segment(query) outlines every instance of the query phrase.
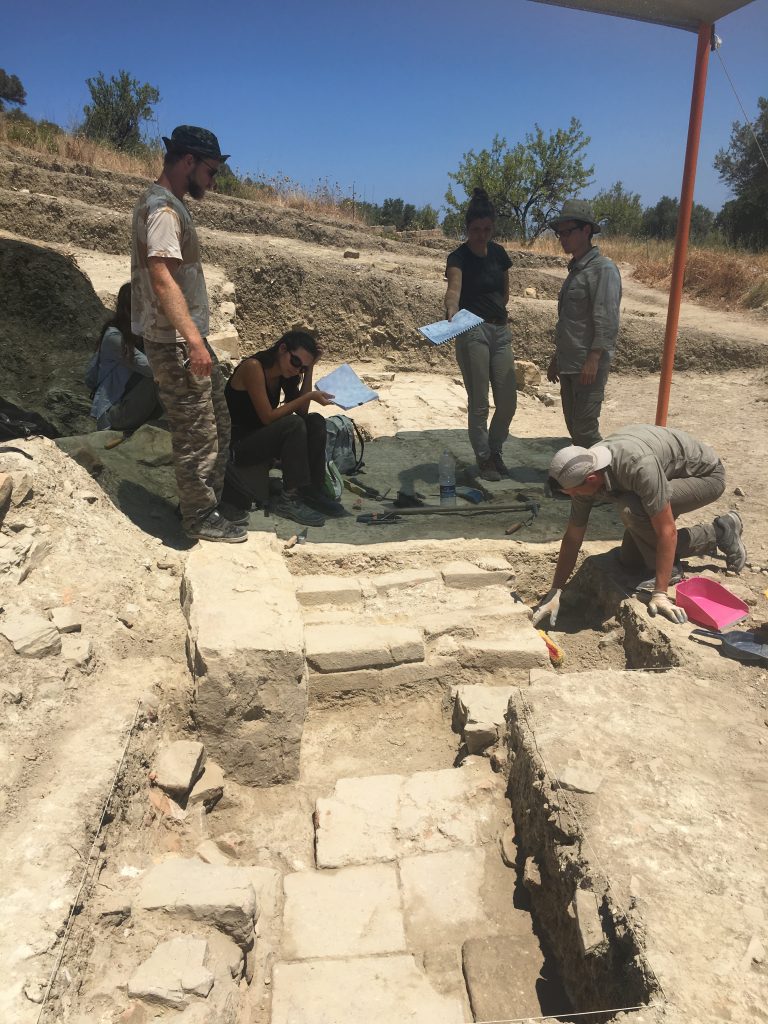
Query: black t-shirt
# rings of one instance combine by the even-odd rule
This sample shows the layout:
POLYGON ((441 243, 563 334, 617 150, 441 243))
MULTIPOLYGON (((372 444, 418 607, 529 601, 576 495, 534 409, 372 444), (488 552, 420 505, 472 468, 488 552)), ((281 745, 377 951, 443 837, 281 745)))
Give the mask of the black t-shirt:
MULTIPOLYGON (((264 426, 257 414, 247 390, 236 390, 232 385, 232 376, 225 385, 225 396, 230 414, 233 440, 237 441, 244 435, 264 426)), ((300 378, 296 377, 286 378, 280 377, 271 389, 267 385, 267 393, 272 409, 279 407, 281 395, 284 403, 299 397, 300 387, 300 378)), ((266 350, 245 358, 258 360, 264 366, 266 350)))
POLYGON ((450 253, 447 259, 447 268, 456 267, 462 271, 462 281, 460 297, 460 308, 464 308, 485 319, 508 321, 505 300, 505 273, 512 264, 505 248, 490 240, 486 257, 479 257, 473 253, 466 242, 450 253))

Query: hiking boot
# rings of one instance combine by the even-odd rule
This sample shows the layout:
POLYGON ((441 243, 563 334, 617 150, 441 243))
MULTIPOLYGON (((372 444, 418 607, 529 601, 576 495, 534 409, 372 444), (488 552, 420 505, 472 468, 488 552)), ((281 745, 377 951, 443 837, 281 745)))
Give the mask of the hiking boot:
POLYGON ((250 509, 239 508, 228 502, 223 501, 219 503, 218 510, 224 518, 234 525, 241 526, 248 526, 250 518, 250 509))
MULTIPOLYGON (((635 585, 634 592, 653 593, 656 588, 656 578, 653 576, 635 585)), ((681 582, 685 576, 681 562, 674 562, 670 578, 669 585, 674 586, 681 582)))
POLYGON ((321 527, 325 525, 325 518, 321 513, 309 507, 296 496, 283 493, 271 506, 271 511, 276 515, 293 521, 306 526, 321 527))
POLYGON ((214 509, 199 523, 194 527, 186 530, 188 536, 193 539, 215 542, 236 543, 246 541, 248 535, 244 527, 231 522, 221 514, 218 509, 214 509))
POLYGON ((727 569, 738 573, 744 568, 747 558, 746 550, 742 540, 743 525, 739 513, 735 511, 730 511, 714 519, 714 524, 717 548, 725 555, 727 569))
POLYGON ((504 462, 500 451, 498 452, 491 452, 490 456, 490 460, 495 468, 497 470, 501 477, 508 477, 509 473, 507 468, 504 462))
POLYGON ((345 517, 347 513, 342 503, 332 498, 321 491, 309 488, 301 491, 301 501, 308 506, 326 516, 334 518, 345 517))
POLYGON ((479 476, 484 480, 493 482, 497 482, 501 480, 501 474, 496 465, 492 454, 485 459, 478 459, 479 476))

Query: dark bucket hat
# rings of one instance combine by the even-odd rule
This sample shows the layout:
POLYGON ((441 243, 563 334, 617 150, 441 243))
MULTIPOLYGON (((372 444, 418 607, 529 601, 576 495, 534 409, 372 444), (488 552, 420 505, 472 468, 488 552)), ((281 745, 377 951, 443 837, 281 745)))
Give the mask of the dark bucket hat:
POLYGON ((231 154, 222 154, 217 137, 211 132, 203 128, 189 125, 181 125, 174 129, 170 138, 161 137, 168 152, 186 153, 226 161, 231 154))
POLYGON ((570 199, 565 201, 559 214, 548 221, 548 227, 555 227, 560 223, 571 220, 586 223, 591 225, 596 233, 601 231, 600 225, 595 218, 591 204, 587 200, 570 199))

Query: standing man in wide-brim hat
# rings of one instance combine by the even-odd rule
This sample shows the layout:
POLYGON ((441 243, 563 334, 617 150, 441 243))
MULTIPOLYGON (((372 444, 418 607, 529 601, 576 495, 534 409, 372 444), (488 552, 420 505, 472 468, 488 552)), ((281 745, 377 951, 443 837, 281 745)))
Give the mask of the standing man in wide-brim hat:
POLYGON ((606 383, 618 336, 622 288, 620 274, 616 264, 591 243, 593 236, 601 230, 590 204, 583 200, 572 199, 565 201, 560 214, 548 223, 559 239, 563 251, 571 257, 568 267, 568 275, 560 291, 558 301, 558 320, 555 333, 555 350, 546 375, 551 382, 560 384, 562 408, 568 431, 575 445, 589 447, 601 441, 599 422, 606 383))
POLYGON ((222 153, 216 136, 206 129, 185 125, 175 128, 170 138, 162 137, 167 150, 162 171, 156 182, 141 196, 134 211, 132 230, 132 331, 144 340, 145 352, 158 386, 159 396, 169 422, 182 523, 190 539, 233 542, 245 541, 247 517, 221 504, 225 470, 229 456, 230 420, 217 358, 207 341, 209 326, 209 306, 197 232, 183 197, 188 194, 198 200, 203 199, 228 155, 222 153))

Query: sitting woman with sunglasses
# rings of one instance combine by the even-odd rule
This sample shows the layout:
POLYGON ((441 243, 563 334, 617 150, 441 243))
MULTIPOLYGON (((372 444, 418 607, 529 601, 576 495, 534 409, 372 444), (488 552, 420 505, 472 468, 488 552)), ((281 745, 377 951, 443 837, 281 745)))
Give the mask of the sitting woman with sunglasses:
POLYGON ((323 526, 326 515, 339 516, 344 514, 343 506, 326 495, 324 487, 326 466, 326 425, 323 415, 307 411, 312 401, 324 406, 332 403, 333 395, 312 388, 313 368, 322 353, 313 337, 303 331, 289 331, 269 348, 242 360, 227 383, 225 393, 232 423, 232 453, 235 466, 251 466, 279 460, 282 464, 283 490, 279 501, 270 507, 275 514, 307 526, 323 526))

